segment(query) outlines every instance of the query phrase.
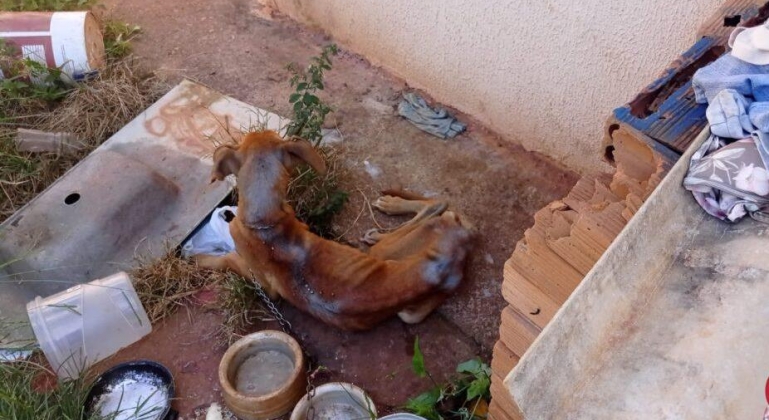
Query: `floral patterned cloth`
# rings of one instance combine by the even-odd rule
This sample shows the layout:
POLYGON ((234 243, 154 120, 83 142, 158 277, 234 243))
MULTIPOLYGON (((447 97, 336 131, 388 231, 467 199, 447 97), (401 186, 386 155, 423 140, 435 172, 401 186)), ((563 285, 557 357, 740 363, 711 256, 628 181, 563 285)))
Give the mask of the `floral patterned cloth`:
POLYGON ((722 138, 712 134, 692 156, 688 173, 684 180, 684 187, 692 192, 696 200, 706 212, 722 220, 735 222, 748 214, 760 220, 764 220, 763 211, 769 210, 769 174, 754 141, 749 138, 735 141, 729 144, 722 138))

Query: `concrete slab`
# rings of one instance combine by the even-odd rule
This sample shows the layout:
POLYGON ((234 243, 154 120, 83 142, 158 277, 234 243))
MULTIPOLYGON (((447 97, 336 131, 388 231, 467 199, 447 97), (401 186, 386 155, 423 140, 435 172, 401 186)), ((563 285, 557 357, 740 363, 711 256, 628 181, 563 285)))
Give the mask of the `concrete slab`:
MULTIPOLYGON (((769 306, 765 303, 769 292, 769 249, 766 245, 769 226, 749 219, 734 225, 725 224, 705 214, 681 184, 687 168, 689 155, 685 155, 646 202, 542 333, 504 382, 527 419, 608 419, 761 418, 767 403, 764 392, 769 369, 765 354, 769 344, 769 306)), ((703 133, 690 151, 705 138, 703 133)))
MULTIPOLYGON (((42 193, 1 224, 2 240, 0 249, 0 319, 26 320, 25 304, 37 296, 48 296, 72 286, 128 269, 136 263, 137 257, 157 258, 181 242, 232 190, 235 181, 209 184, 213 149, 218 142, 229 141, 242 129, 260 121, 276 129, 283 123, 279 117, 223 95, 203 85, 185 80, 119 131, 42 193)), ((23 328, 14 339, 31 338, 31 331, 23 328)))

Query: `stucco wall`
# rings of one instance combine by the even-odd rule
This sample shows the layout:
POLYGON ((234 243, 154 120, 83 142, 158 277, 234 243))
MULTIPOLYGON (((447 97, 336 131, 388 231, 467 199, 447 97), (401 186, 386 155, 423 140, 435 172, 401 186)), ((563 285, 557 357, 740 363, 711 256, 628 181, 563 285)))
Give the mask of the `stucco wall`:
POLYGON ((342 44, 395 73, 417 88, 423 89, 437 99, 472 115, 510 140, 519 142, 528 149, 545 153, 582 172, 602 168, 598 153, 604 121, 613 108, 624 103, 649 82, 674 58, 692 43, 698 26, 721 4, 723 0, 520 0, 516 1, 494 0, 427 0, 421 1, 389 0, 261 0, 267 4, 296 19, 325 30, 342 44))

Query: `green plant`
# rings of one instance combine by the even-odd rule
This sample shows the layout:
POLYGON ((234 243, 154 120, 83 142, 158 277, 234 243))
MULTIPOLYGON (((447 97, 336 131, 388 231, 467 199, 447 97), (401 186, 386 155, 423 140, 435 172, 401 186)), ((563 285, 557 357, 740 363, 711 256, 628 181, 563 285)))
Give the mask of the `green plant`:
POLYGON ((98 0, 0 0, 0 10, 5 11, 66 11, 86 9, 96 4, 98 0))
POLYGON ((31 107, 36 107, 40 104, 52 104, 64 98, 72 89, 62 80, 62 70, 58 68, 49 68, 42 64, 29 58, 25 58, 14 62, 11 68, 7 70, 6 78, 0 80, 0 118, 17 109, 25 109, 31 107))
POLYGON ((90 386, 91 375, 85 373, 75 380, 60 381, 56 382, 56 375, 39 361, 43 358, 38 353, 29 360, 6 363, 0 363, 0 418, 5 419, 32 420, 80 420, 85 418, 84 405, 90 386))
POLYGON ((110 59, 120 59, 129 55, 133 51, 132 42, 141 32, 141 28, 137 25, 132 25, 124 22, 111 20, 105 22, 103 31, 105 50, 106 56, 110 59))
POLYGON ((289 101, 293 107, 293 118, 287 129, 287 137, 297 136, 307 140, 318 146, 322 139, 322 126, 326 117, 332 109, 317 96, 317 92, 324 89, 324 71, 332 69, 331 55, 336 55, 338 50, 336 45, 332 44, 323 48, 320 56, 311 58, 311 63, 305 71, 300 71, 295 64, 289 64, 288 68, 293 74, 290 80, 290 84, 296 91, 289 96, 289 101))
POLYGON ((408 401, 405 408, 413 413, 431 420, 455 419, 461 420, 485 419, 486 401, 489 397, 491 371, 488 365, 477 359, 472 359, 459 364, 456 370, 456 374, 448 384, 438 384, 426 368, 423 354, 419 346, 419 340, 417 336, 414 345, 414 355, 412 359, 412 368, 415 374, 420 377, 428 377, 434 386, 427 391, 408 401))
POLYGON ((292 138, 296 137, 311 141, 326 162, 327 174, 319 175, 306 165, 300 165, 294 173, 288 189, 288 201, 294 207, 297 217, 308 225, 312 231, 321 236, 329 238, 336 236, 333 231, 332 224, 333 217, 341 211, 349 196, 347 192, 340 189, 338 184, 340 172, 337 163, 337 157, 331 149, 321 145, 323 123, 332 109, 317 96, 318 91, 324 90, 324 79, 325 71, 330 70, 332 65, 330 57, 338 52, 336 45, 332 44, 323 48, 320 56, 311 58, 311 64, 303 71, 298 70, 296 64, 289 64, 288 68, 293 74, 289 83, 295 90, 288 98, 293 107, 293 118, 286 128, 286 136, 292 138))

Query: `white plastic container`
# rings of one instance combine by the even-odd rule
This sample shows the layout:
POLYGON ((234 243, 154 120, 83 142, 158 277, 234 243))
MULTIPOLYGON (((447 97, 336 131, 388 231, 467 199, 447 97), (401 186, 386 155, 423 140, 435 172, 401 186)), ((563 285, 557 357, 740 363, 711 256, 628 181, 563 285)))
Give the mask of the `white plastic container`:
POLYGON ((377 420, 427 420, 423 417, 408 413, 396 413, 383 417, 381 417, 377 420))
POLYGON ((89 366, 111 355, 148 334, 152 328, 148 318, 129 277, 127 273, 122 272, 88 283, 75 286, 67 290, 45 298, 38 297, 26 305, 32 328, 39 344, 49 362, 60 378, 76 378, 89 366))

